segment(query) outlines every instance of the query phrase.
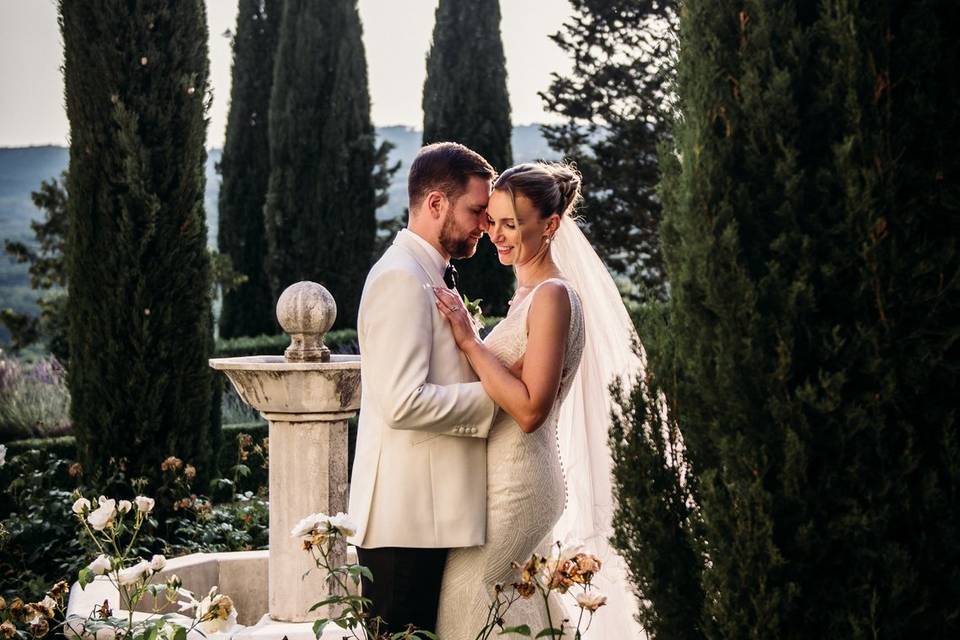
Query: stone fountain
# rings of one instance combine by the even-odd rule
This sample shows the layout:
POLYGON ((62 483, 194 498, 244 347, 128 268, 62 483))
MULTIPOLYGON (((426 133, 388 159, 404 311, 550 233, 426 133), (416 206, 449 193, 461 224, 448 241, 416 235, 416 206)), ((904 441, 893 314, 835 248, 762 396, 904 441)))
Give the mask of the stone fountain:
MULTIPOLYGON (((234 638, 288 638, 292 640, 314 638, 311 621, 331 614, 324 608, 308 613, 309 607, 329 595, 325 579, 290 531, 300 519, 316 511, 331 514, 347 510, 347 421, 358 412, 360 397, 360 356, 331 354, 322 340, 336 318, 336 302, 325 288, 313 282, 299 282, 287 288, 277 302, 277 319, 292 341, 283 356, 251 356, 211 359, 210 366, 225 373, 242 399, 268 420, 270 443, 269 488, 269 552, 264 551, 191 555, 171 560, 153 582, 162 582, 168 574, 176 573, 199 598, 215 584, 235 601, 241 626, 224 636, 234 638)), ((116 599, 116 590, 100 579, 82 591, 74 584, 67 612, 85 617, 99 601, 116 599)), ((322 638, 340 638, 343 630, 328 624, 322 638)), ((335 563, 356 559, 352 548, 341 552, 335 563)))

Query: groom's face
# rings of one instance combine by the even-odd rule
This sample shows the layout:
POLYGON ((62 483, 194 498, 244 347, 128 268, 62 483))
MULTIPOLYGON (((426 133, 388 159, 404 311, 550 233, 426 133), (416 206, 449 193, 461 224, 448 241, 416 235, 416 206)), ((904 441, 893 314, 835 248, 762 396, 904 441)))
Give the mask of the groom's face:
POLYGON ((487 206, 490 196, 491 180, 471 176, 464 192, 456 199, 448 203, 439 238, 440 244, 452 258, 468 258, 475 254, 479 241, 487 228, 487 206))

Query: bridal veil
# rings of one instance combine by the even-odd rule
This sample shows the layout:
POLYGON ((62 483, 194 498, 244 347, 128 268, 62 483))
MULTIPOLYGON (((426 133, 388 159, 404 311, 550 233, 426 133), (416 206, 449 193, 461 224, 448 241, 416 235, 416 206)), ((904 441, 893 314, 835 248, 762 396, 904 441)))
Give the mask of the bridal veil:
MULTIPOLYGON (((612 488, 612 460, 608 437, 613 402, 608 386, 619 376, 627 385, 641 373, 645 357, 615 282, 573 218, 563 215, 560 226, 551 243, 553 259, 580 297, 584 314, 586 341, 579 371, 560 410, 557 433, 567 487, 567 506, 553 532, 553 538, 567 548, 578 545, 602 559, 602 570, 595 576, 594 585, 608 600, 596 613, 584 640, 600 640, 646 638, 645 634, 635 618, 638 607, 625 562, 610 544, 614 504, 612 488)), ((574 624, 580 611, 572 603, 569 613, 574 624)))

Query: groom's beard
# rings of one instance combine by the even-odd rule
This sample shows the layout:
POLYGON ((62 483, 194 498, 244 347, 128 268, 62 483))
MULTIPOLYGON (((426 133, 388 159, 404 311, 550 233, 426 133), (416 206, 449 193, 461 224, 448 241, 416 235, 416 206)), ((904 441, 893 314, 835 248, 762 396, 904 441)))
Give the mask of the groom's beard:
POLYGON ((454 219, 452 212, 447 214, 440 232, 439 243, 448 254, 453 258, 458 259, 471 257, 475 254, 478 243, 471 238, 471 234, 467 233, 463 235, 463 231, 458 228, 454 219))

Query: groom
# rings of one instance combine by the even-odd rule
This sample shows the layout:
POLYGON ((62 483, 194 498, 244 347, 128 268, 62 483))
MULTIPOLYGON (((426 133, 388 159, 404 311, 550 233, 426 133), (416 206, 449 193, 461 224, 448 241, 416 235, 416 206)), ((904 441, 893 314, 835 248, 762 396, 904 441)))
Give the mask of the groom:
POLYGON ((348 540, 357 547, 359 563, 370 569, 375 581, 363 580, 362 595, 372 599, 371 618, 381 616, 392 633, 411 625, 434 631, 443 569, 448 549, 485 543, 486 477, 486 439, 496 409, 457 346, 445 319, 437 311, 432 287, 456 287, 450 259, 471 257, 487 227, 487 204, 495 171, 484 158, 461 144, 439 143, 423 147, 411 165, 408 181, 410 221, 368 274, 361 299, 357 328, 361 356, 362 395, 355 457, 350 488, 349 513, 358 521, 357 533, 348 540))

